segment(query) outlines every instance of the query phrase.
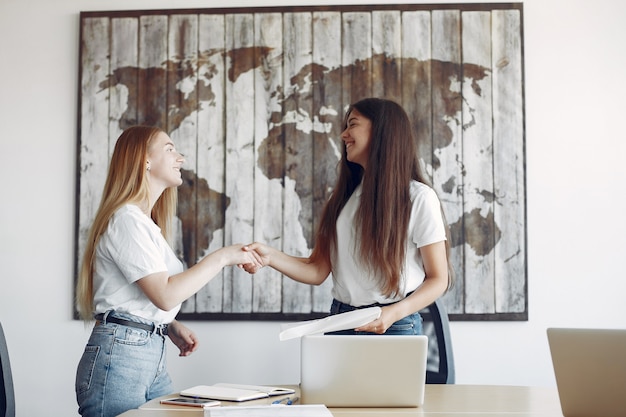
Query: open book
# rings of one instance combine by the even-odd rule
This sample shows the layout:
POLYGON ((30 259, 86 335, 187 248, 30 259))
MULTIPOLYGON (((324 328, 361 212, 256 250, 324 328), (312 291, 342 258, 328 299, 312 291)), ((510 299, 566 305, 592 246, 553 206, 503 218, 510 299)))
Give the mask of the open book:
POLYGON ((181 396, 197 398, 205 398, 217 400, 230 401, 238 402, 270 397, 280 395, 291 394, 295 392, 293 389, 278 387, 223 383, 219 383, 212 385, 200 385, 189 388, 180 392, 181 396))
POLYGON ((344 313, 333 315, 320 319, 284 324, 281 327, 281 332, 278 338, 282 341, 308 335, 351 329, 364 325, 380 317, 381 311, 381 307, 368 307, 370 308, 358 309, 344 313))

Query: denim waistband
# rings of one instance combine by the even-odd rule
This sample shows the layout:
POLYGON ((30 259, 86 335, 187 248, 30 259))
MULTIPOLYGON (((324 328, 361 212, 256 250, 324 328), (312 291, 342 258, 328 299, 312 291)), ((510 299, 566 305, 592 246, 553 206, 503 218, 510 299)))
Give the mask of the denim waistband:
MULTIPOLYGON (((392 305, 402 300, 398 300, 393 302, 387 303, 378 303, 378 302, 367 305, 359 306, 355 306, 348 304, 342 302, 336 299, 333 299, 331 307, 331 314, 335 314, 359 309, 363 309, 373 307, 382 307, 392 305)), ((405 297, 405 298, 412 294, 415 291, 410 291, 405 297)))
POLYGON ((393 301, 389 303, 374 303, 362 306, 354 306, 350 304, 347 304, 334 298, 333 299, 333 304, 337 303, 343 306, 352 310, 358 310, 364 308, 389 306, 403 300, 407 297, 415 292, 415 290, 411 291, 409 291, 404 297, 402 300, 393 301))
MULTIPOLYGON (((168 335, 168 324, 157 325, 154 323, 144 323, 130 319, 126 318, 118 317, 114 310, 108 310, 107 312, 94 315, 95 320, 104 324, 109 323, 113 323, 129 327, 141 329, 153 333, 163 336, 168 335)), ((131 316, 126 314, 125 314, 122 316, 131 316)))

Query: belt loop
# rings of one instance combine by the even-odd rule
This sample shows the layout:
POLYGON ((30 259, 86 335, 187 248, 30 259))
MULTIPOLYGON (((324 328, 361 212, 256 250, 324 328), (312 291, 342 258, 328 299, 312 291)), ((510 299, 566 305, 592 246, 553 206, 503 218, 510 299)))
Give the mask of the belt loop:
POLYGON ((106 324, 109 314, 113 312, 113 310, 107 310, 104 314, 101 321, 102 321, 103 324, 106 324))
POLYGON ((163 324, 161 325, 154 325, 155 327, 154 333, 155 333, 161 336, 167 336, 168 334, 168 324, 163 324))

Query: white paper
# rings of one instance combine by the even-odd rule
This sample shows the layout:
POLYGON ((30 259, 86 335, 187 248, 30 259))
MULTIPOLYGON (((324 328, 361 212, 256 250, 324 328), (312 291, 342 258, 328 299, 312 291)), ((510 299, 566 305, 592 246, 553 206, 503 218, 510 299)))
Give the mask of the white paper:
POLYGON ((245 401, 269 397, 268 393, 257 391, 212 385, 211 386, 205 385, 198 385, 180 392, 180 395, 195 398, 204 398, 228 401, 245 401))
POLYGON ((274 405, 254 406, 210 407, 204 409, 204 417, 245 417, 249 416, 254 417, 332 417, 332 415, 325 405, 274 405))
POLYGON ((281 327, 282 330, 279 336, 280 341, 287 340, 308 335, 351 329, 364 325, 380 317, 381 311, 381 307, 368 307, 370 308, 358 309, 344 313, 329 316, 322 319, 283 324, 281 327))
POLYGON ((239 384, 227 383, 217 383, 212 386, 217 386, 231 388, 261 392, 268 394, 270 396, 275 396, 282 395, 291 394, 295 393, 295 390, 288 388, 272 386, 256 385, 239 384))

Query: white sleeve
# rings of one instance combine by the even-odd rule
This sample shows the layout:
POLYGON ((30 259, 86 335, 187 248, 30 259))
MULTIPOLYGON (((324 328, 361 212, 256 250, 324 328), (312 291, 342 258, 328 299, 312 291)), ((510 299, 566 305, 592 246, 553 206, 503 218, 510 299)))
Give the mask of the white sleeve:
POLYGON ((412 227, 410 231, 412 239, 418 248, 434 243, 446 240, 445 226, 441 210, 441 204, 434 190, 426 186, 421 186, 417 192, 413 201, 411 217, 412 219, 412 227))
POLYGON ((159 246, 159 241, 163 240, 157 226, 149 224, 150 219, 142 220, 128 212, 111 220, 108 231, 108 248, 112 259, 129 283, 133 283, 139 279, 151 274, 168 270, 162 252, 159 246))

